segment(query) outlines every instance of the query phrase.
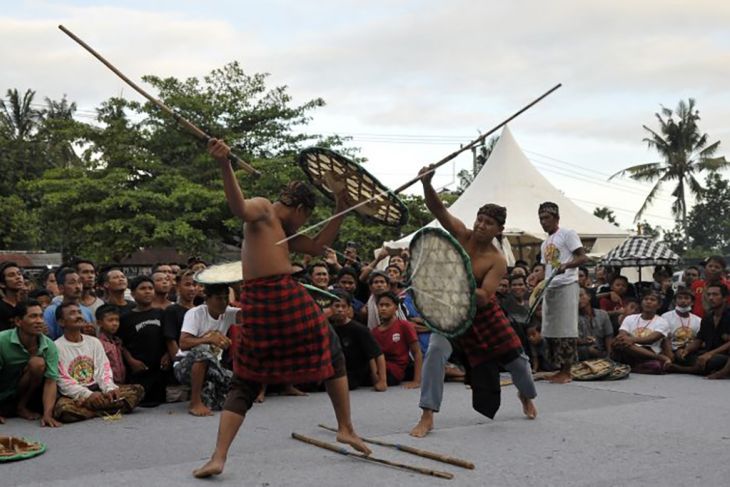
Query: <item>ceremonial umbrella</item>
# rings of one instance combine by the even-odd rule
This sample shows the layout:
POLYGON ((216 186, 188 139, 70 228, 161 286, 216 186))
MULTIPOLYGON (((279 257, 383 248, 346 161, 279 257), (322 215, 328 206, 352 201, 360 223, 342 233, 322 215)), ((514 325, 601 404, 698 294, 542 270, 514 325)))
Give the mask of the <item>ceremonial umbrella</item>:
POLYGON ((681 261, 680 257, 667 246, 663 243, 654 241, 652 237, 644 235, 636 235, 628 238, 619 245, 607 253, 601 260, 601 264, 608 266, 619 267, 639 267, 639 278, 641 281, 641 267, 645 266, 668 265, 676 265, 681 261))

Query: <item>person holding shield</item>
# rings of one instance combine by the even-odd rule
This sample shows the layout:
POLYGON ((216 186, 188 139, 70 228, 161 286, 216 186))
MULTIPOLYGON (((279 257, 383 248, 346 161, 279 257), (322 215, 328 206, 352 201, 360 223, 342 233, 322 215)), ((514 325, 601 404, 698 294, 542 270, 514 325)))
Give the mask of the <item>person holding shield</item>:
POLYGON ((202 478, 220 474, 223 470, 230 446, 263 384, 286 383, 325 382, 338 422, 337 440, 369 455, 370 450, 356 433, 351 421, 348 385, 344 357, 336 337, 327 324, 322 312, 304 287, 291 277, 290 251, 316 256, 323 255, 327 247, 331 246, 345 215, 339 214, 348 207, 344 188, 335 193, 337 215, 313 238, 295 234, 311 215, 315 205, 315 196, 308 186, 298 181, 292 181, 283 189, 276 203, 260 196, 245 200, 229 160, 230 149, 222 140, 210 139, 208 151, 220 165, 226 196, 230 210, 244 222, 244 239, 241 250, 243 279, 241 302, 243 320, 233 346, 234 377, 221 414, 215 450, 207 464, 193 472, 195 477, 202 478))

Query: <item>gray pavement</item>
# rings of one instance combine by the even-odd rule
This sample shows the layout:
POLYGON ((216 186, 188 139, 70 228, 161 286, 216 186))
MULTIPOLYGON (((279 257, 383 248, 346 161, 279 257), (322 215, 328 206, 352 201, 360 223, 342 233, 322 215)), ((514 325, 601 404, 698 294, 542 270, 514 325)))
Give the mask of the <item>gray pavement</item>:
POLYGON ((392 460, 452 472, 454 480, 444 480, 371 464, 291 440, 291 431, 333 442, 334 435, 317 427, 318 423, 335 424, 326 394, 322 393, 303 398, 270 396, 265 404, 253 407, 234 445, 224 474, 210 481, 192 479, 190 472, 209 456, 214 442, 218 417, 194 418, 186 414, 186 404, 172 404, 153 409, 142 409, 113 423, 98 419, 54 429, 41 428, 36 424, 13 418, 0 427, 0 434, 24 436, 46 442, 48 451, 35 459, 0 465, 0 486, 176 486, 225 485, 248 486, 423 486, 584 486, 727 485, 730 474, 730 381, 712 381, 686 376, 632 376, 619 382, 574 383, 562 386, 538 382, 538 420, 524 419, 513 386, 503 387, 503 406, 493 422, 470 409, 470 394, 462 384, 446 384, 444 409, 436 417, 436 430, 425 439, 413 439, 406 434, 418 418, 418 391, 393 388, 382 394, 360 389, 352 392, 353 416, 359 434, 437 451, 473 461, 477 469, 470 471, 382 447, 374 447, 374 455, 392 460))

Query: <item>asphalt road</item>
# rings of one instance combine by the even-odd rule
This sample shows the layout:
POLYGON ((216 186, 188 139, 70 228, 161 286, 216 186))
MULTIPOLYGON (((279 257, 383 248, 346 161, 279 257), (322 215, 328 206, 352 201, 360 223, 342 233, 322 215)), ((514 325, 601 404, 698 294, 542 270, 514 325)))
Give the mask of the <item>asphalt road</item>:
POLYGON ((13 418, 0 427, 0 435, 24 436, 47 443, 47 453, 33 459, 0 465, 0 486, 196 486, 205 485, 326 487, 387 486, 621 486, 727 485, 730 475, 730 381, 712 381, 686 376, 632 376, 620 382, 573 383, 564 386, 538 382, 538 420, 531 421, 524 418, 513 386, 503 387, 503 405, 495 420, 488 420, 470 409, 470 392, 461 384, 446 384, 444 409, 436 416, 436 430, 425 439, 412 439, 407 433, 418 418, 418 391, 393 388, 382 394, 362 389, 351 393, 355 426, 362 435, 449 454, 475 462, 476 470, 466 470, 383 447, 374 447, 374 456, 454 473, 454 480, 444 480, 368 463, 295 441, 289 435, 294 431, 333 443, 335 435, 317 427, 318 423, 334 424, 334 416, 325 393, 303 397, 269 397, 265 404, 253 407, 233 447, 224 474, 211 480, 195 480, 190 472, 208 458, 215 439, 218 417, 196 418, 186 414, 186 404, 172 404, 153 409, 142 409, 117 421, 92 420, 55 429, 39 428, 37 424, 13 418))

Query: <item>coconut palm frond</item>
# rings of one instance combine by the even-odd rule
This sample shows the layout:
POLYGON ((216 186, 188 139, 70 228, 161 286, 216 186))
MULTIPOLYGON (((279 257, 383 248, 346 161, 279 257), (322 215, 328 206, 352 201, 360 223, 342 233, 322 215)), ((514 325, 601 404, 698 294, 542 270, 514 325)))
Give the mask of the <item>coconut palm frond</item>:
POLYGON ((695 164, 698 170, 703 171, 714 171, 724 169, 730 167, 730 161, 727 161, 724 156, 713 158, 704 158, 695 164))
POLYGON ((634 179, 636 174, 642 174, 647 171, 653 171, 660 170, 663 164, 662 162, 653 162, 651 163, 647 163, 641 164, 624 169, 612 175, 608 179, 609 181, 616 177, 627 175, 634 179))
POLYGON ((664 182, 661 178, 655 184, 647 196, 644 202, 637 213, 635 217, 634 222, 639 222, 643 214, 646 210, 653 202, 656 195, 664 182))

